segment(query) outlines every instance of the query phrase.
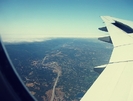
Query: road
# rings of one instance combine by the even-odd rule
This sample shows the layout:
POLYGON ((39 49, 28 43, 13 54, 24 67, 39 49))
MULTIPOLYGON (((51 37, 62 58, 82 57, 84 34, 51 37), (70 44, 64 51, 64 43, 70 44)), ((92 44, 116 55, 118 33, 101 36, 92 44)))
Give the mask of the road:
POLYGON ((45 60, 50 56, 45 56, 42 61, 42 65, 50 68, 53 69, 54 72, 57 73, 57 76, 54 83, 51 96, 51 100, 49 101, 54 101, 55 93, 55 89, 58 82, 59 78, 61 74, 61 68, 58 64, 57 62, 53 62, 45 63, 45 60))
POLYGON ((61 73, 62 72, 58 71, 56 80, 55 81, 52 92, 51 100, 49 101, 54 101, 55 92, 55 88, 56 86, 61 73))

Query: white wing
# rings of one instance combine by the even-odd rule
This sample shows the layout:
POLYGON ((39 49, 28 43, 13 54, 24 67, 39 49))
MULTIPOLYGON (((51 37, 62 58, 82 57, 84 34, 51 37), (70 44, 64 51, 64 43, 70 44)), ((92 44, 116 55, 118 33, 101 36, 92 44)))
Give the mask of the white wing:
POLYGON ((86 93, 81 100, 82 101, 133 101, 133 22, 128 21, 120 19, 107 16, 102 16, 103 21, 104 21, 111 38, 114 48, 109 62, 104 70, 98 78, 91 87, 86 93))

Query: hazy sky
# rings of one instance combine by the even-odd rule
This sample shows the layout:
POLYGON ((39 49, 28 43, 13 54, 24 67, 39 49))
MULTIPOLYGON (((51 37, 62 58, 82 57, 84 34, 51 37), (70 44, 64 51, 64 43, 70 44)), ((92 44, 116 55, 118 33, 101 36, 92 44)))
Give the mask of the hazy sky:
POLYGON ((133 20, 133 1, 131 0, 0 0, 0 32, 2 35, 3 39, 9 41, 18 40, 20 41, 25 40, 29 40, 41 38, 52 37, 92 37, 104 35, 105 33, 102 32, 98 30, 98 28, 104 26, 100 17, 98 16, 105 15, 109 15, 111 16, 129 20, 133 20))

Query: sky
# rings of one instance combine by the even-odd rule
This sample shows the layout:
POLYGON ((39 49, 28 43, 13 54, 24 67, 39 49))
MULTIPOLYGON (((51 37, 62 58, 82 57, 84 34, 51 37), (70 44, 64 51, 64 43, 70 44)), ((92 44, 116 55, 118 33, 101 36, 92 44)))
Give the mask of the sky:
POLYGON ((100 17, 100 16, 107 15, 119 18, 133 21, 133 1, 131 0, 0 0, 0 33, 4 41, 29 41, 47 39, 57 37, 75 37, 81 38, 96 37, 105 35, 106 33, 99 31, 98 28, 104 26, 103 22, 100 17))

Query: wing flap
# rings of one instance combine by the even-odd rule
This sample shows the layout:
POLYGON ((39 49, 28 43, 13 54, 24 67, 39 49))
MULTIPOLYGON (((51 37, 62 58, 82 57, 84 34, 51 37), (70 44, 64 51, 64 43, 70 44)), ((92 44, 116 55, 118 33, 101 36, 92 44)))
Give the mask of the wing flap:
POLYGON ((109 62, 112 63, 118 62, 119 63, 120 62, 133 61, 133 44, 129 45, 126 45, 114 48, 109 62))

